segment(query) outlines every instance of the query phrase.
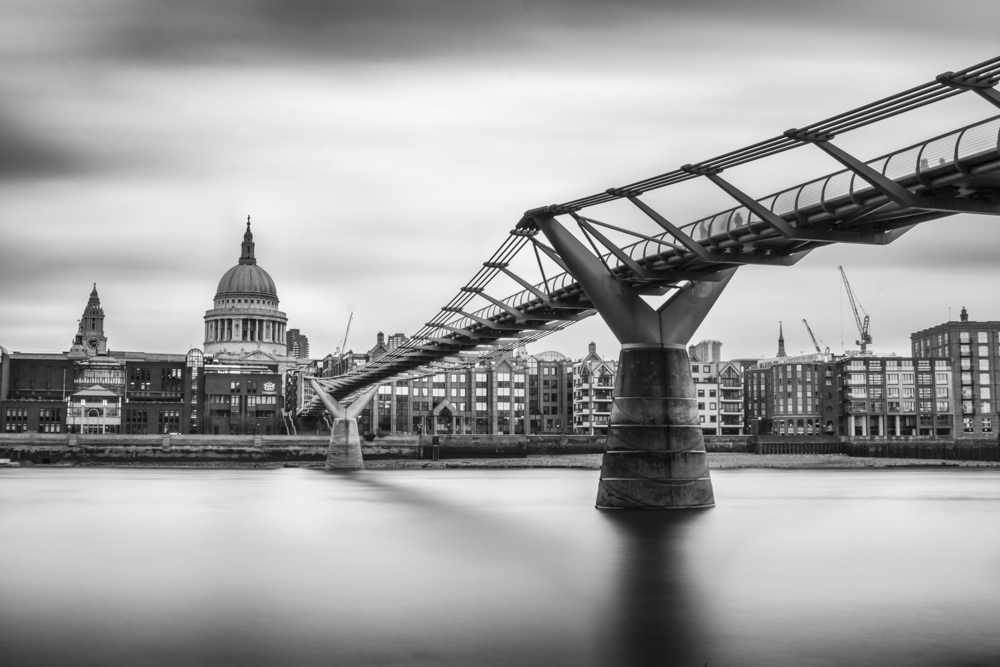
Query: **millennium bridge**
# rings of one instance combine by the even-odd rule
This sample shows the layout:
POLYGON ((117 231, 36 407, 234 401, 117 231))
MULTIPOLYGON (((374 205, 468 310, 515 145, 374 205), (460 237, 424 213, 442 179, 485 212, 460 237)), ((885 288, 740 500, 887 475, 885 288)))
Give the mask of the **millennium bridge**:
POLYGON ((850 154, 833 142, 838 136, 970 91, 983 99, 985 112, 1000 110, 1000 61, 997 57, 857 108, 728 153, 578 199, 528 210, 472 279, 411 338, 382 357, 337 377, 308 379, 315 392, 300 409, 299 416, 316 417, 326 410, 334 417, 327 469, 363 468, 356 418, 380 384, 480 364, 598 312, 622 346, 597 499, 599 508, 695 508, 715 505, 686 350, 686 345, 740 265, 792 266, 812 250, 834 243, 889 244, 919 223, 959 213, 1000 215, 1000 116, 995 116, 870 160, 850 154), (723 177, 724 170, 804 147, 825 152, 844 169, 761 198, 745 192, 723 177), (694 179, 706 179, 734 200, 735 207, 692 222, 677 224, 644 200, 642 195, 694 179), (655 226, 656 233, 646 234, 634 229, 635 210, 655 226), (662 305, 655 309, 642 297, 665 296, 662 305), (624 246, 608 237, 636 239, 624 246), (632 216, 622 215, 622 206, 633 207, 632 216), (502 296, 512 285, 519 291, 502 296), (596 208, 603 219, 590 217, 596 208))

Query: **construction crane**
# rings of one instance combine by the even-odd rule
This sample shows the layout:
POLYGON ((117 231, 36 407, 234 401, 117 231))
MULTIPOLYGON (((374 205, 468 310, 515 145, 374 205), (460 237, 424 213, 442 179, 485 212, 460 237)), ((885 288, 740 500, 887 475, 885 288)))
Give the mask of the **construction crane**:
MULTIPOLYGON (((819 343, 813 333, 806 319, 802 319, 803 322, 811 338, 817 353, 821 354, 823 353, 820 347, 819 343)), ((828 346, 825 351, 828 355, 830 351, 828 346)))
POLYGON ((847 292, 856 322, 860 337, 860 340, 856 341, 859 346, 862 354, 866 353, 868 345, 872 343, 872 338, 869 332, 869 317, 860 304, 856 300, 842 266, 837 266, 840 272, 847 292), (863 322, 859 313, 859 307, 864 316, 863 322))
POLYGON ((353 319, 353 311, 350 315, 345 334, 340 346, 338 346, 337 353, 339 358, 343 358, 343 356, 346 352, 346 344, 348 339, 351 323, 353 319))

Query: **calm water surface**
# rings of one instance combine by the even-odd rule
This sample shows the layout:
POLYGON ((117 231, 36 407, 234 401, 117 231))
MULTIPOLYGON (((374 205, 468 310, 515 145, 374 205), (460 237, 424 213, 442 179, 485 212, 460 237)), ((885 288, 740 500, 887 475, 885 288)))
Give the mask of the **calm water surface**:
POLYGON ((0 664, 57 666, 262 665, 644 665, 739 666, 806 665, 1000 665, 1000 470, 930 470, 714 471, 717 509, 689 512, 600 512, 593 509, 598 472, 569 470, 370 471, 340 475, 302 469, 256 470, 76 469, 0 469, 0 664))

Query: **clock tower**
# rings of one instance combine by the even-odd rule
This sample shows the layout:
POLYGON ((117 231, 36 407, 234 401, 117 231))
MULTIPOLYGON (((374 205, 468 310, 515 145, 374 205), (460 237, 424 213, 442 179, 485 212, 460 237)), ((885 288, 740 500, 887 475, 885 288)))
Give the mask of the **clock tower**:
POLYGON ((95 283, 78 328, 71 351, 78 353, 83 352, 88 356, 103 355, 107 354, 107 339, 104 333, 104 312, 101 306, 95 283))

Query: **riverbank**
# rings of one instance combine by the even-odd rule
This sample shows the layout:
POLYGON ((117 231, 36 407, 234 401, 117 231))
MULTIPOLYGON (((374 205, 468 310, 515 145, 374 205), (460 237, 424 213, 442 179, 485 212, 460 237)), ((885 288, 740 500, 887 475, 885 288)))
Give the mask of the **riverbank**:
MULTIPOLYGON (((774 469, 870 468, 957 467, 970 468, 981 467, 1000 468, 1000 461, 960 461, 939 459, 852 457, 842 454, 784 454, 708 453, 709 469, 730 469, 751 468, 774 469)), ((367 469, 471 468, 566 468, 601 469, 602 454, 585 454, 587 455, 531 456, 521 459, 459 459, 440 461, 400 460, 386 460, 366 462, 367 469)))
MULTIPOLYGON (((910 458, 852 457, 842 454, 762 454, 717 452, 708 455, 710 469, 773 469, 904 468, 925 467, 1000 468, 1000 461, 972 461, 910 458)), ((532 455, 522 458, 488 458, 433 460, 409 459, 387 459, 365 461, 367 470, 435 469, 513 469, 538 468, 601 469, 602 454, 569 454, 565 455, 532 455)), ((106 462, 89 461, 76 463, 64 462, 52 467, 102 467, 271 469, 287 467, 323 469, 324 463, 315 461, 301 462, 250 462, 228 461, 196 462, 106 462)))

